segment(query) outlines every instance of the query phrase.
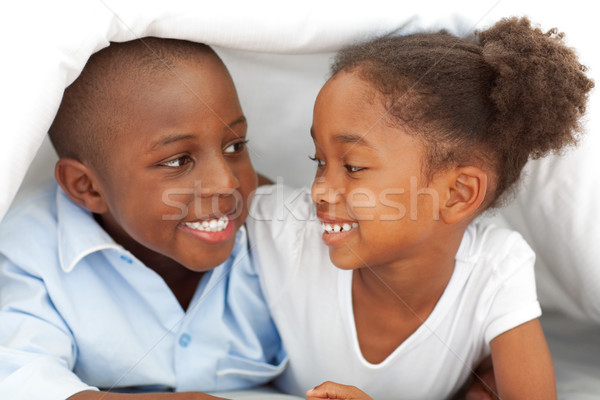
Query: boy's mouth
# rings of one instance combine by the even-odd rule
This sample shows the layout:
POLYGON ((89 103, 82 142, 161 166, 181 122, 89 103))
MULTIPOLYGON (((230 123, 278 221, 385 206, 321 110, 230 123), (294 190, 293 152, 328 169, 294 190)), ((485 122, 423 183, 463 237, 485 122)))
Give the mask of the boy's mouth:
POLYGON ((180 227, 195 238, 209 244, 215 245, 230 241, 231 237, 235 238, 236 227, 235 226, 235 222, 232 218, 232 215, 227 215, 220 217, 207 217, 199 220, 181 223, 180 227))
POLYGON ((228 216, 223 216, 219 218, 206 219, 200 221, 186 222, 184 223, 188 228, 199 231, 208 232, 221 232, 225 230, 229 224, 229 220, 228 216))

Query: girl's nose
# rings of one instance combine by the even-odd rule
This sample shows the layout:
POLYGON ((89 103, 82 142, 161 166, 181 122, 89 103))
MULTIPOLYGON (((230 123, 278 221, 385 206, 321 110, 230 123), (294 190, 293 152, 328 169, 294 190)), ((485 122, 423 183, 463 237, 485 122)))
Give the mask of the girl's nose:
POLYGON ((316 177, 313 183, 311 190, 311 197, 314 203, 318 205, 324 203, 336 204, 339 200, 339 197, 341 193, 340 190, 331 185, 326 176, 327 175, 321 175, 323 176, 316 177))

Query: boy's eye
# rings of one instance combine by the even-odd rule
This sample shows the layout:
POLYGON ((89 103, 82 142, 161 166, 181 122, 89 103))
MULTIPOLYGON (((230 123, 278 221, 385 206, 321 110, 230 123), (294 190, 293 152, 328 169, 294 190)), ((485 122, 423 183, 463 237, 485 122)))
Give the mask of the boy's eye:
POLYGON ((349 173, 353 173, 361 171, 365 169, 366 168, 353 166, 351 165, 345 164, 344 166, 349 173))
POLYGON ((309 159, 316 162, 318 168, 322 167, 326 165, 324 161, 320 159, 315 156, 316 157, 310 156, 309 155, 309 159))
POLYGON ((242 151, 246 146, 248 142, 248 140, 242 140, 231 144, 225 148, 224 153, 229 154, 237 153, 242 151))
POLYGON ((189 156, 181 156, 176 158, 159 164, 160 166, 164 166, 174 168, 182 167, 184 165, 190 162, 191 160, 189 156))

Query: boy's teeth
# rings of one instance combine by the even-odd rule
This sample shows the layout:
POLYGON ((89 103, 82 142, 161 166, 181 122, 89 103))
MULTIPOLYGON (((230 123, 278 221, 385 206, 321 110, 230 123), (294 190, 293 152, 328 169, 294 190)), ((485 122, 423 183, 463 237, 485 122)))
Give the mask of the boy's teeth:
POLYGON ((210 232, 219 232, 224 230, 228 226, 229 220, 228 216, 223 216, 223 217, 207 220, 191 222, 186 222, 185 225, 190 228, 196 230, 210 232))
POLYGON ((331 233, 347 232, 358 227, 358 223, 354 222, 352 224, 348 223, 345 223, 341 225, 339 224, 330 224, 322 222, 321 225, 324 232, 331 233))

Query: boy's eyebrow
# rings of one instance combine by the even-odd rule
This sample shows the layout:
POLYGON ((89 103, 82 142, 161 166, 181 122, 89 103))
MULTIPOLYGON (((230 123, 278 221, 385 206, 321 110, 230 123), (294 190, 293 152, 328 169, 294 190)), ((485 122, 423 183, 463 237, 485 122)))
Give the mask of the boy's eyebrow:
MULTIPOLYGON (((175 142, 185 140, 191 139, 195 138, 195 135, 189 134, 171 134, 173 135, 168 135, 160 139, 151 145, 151 149, 152 151, 162 146, 168 145, 175 142)), ((231 130, 235 126, 241 124, 246 123, 246 119, 243 115, 237 119, 229 124, 225 129, 231 130)))
POLYGON ((155 150, 160 147, 163 146, 182 140, 193 139, 195 136, 191 134, 173 134, 162 138, 151 145, 151 150, 155 150))

